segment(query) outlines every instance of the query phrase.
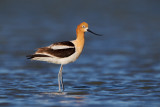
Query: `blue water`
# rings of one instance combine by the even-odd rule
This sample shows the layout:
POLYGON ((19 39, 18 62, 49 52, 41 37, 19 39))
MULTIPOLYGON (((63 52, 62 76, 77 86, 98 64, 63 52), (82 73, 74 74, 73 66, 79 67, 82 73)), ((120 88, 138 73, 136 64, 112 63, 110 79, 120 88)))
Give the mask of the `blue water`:
POLYGON ((122 0, 78 0, 47 0, 43 1, 37 0, 28 0, 24 1, 18 0, 4 0, 0 2, 0 107, 31 107, 35 106, 42 107, 60 106, 75 107, 156 107, 160 107, 160 25, 160 5, 160 0, 136 0, 132 1, 122 0), (63 93, 57 93, 58 89, 58 82, 57 78, 59 69, 59 65, 27 60, 25 56, 34 53, 37 48, 47 46, 55 42, 70 40, 76 39, 75 30, 77 25, 86 20, 90 29, 97 33, 103 34, 103 36, 99 37, 89 33, 85 33, 85 46, 82 54, 76 62, 65 65, 63 70, 65 90, 63 93))

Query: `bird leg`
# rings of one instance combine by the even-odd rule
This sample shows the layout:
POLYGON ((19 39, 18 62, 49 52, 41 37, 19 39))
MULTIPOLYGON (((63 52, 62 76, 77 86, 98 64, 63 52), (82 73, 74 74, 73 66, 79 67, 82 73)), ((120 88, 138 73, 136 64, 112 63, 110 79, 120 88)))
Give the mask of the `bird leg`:
POLYGON ((61 85, 64 92, 64 88, 63 79, 63 74, 62 73, 63 67, 62 65, 61 76, 61 85))
POLYGON ((63 67, 63 65, 61 65, 58 75, 58 80, 59 88, 59 92, 61 92, 61 86, 64 92, 64 90, 63 77, 62 73, 63 67))

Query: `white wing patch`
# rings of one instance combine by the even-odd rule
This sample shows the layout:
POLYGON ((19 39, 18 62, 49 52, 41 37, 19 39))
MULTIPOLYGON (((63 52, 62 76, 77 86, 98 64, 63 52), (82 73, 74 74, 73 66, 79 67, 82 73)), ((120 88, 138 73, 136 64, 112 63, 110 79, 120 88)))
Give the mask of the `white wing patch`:
POLYGON ((74 48, 73 46, 60 45, 53 45, 51 46, 48 47, 55 50, 61 49, 74 48))

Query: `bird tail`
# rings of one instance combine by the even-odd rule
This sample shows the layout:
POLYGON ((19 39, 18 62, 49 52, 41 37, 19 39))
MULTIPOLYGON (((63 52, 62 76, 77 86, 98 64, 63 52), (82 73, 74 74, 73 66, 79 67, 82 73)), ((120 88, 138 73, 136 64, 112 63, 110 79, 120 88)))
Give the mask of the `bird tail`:
POLYGON ((50 57, 48 55, 36 54, 32 54, 34 55, 29 55, 25 56, 28 58, 26 59, 31 59, 39 57, 50 57))
POLYGON ((27 55, 27 57, 26 55, 27 59, 31 59, 34 58, 34 55, 27 55))

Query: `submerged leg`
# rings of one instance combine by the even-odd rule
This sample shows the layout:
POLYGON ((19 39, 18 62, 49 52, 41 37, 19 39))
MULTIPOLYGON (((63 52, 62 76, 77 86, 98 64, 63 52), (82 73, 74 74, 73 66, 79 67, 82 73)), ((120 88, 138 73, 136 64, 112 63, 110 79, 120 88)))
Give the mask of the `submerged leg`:
POLYGON ((61 65, 58 75, 58 80, 59 88, 59 92, 61 92, 61 84, 62 86, 63 91, 64 91, 63 78, 62 74, 63 66, 64 65, 61 65))

